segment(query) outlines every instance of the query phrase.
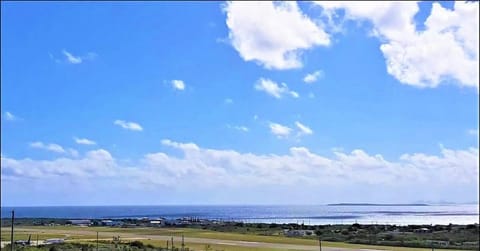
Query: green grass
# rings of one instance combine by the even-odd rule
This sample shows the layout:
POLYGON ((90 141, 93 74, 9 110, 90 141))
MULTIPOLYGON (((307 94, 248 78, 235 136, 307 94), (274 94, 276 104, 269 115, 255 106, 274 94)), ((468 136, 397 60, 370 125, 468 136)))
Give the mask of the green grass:
MULTIPOLYGON (((41 240, 53 238, 65 238, 65 235, 61 234, 41 233, 38 234, 38 239, 41 240)), ((15 242, 17 240, 28 240, 30 234, 25 232, 18 232, 20 233, 15 233, 14 238, 15 242)), ((10 232, 4 232, 2 229, 1 236, 1 241, 10 241, 10 232)), ((31 237, 31 241, 36 241, 37 235, 32 233, 31 237)))
MULTIPOLYGON (((149 235, 166 236, 180 236, 211 239, 241 241, 259 242, 285 244, 306 245, 318 246, 318 241, 312 239, 294 238, 290 238, 282 236, 266 236, 251 234, 230 233, 190 228, 121 228, 99 227, 52 226, 47 227, 42 226, 40 227, 24 227, 30 229, 34 229, 39 232, 39 239, 54 238, 64 238, 68 236, 67 240, 84 239, 95 239, 97 230, 101 238, 108 238, 112 236, 124 234, 133 234, 145 237, 147 240, 142 240, 143 243, 149 244, 165 246, 165 241, 157 240, 148 240, 149 235), (57 233, 47 233, 50 231, 64 230, 67 235, 60 235, 57 233), (74 231, 85 231, 85 234, 76 234, 68 235, 68 233, 74 231)), ((323 241, 322 245, 326 247, 332 247, 358 249, 360 248, 371 249, 385 249, 397 251, 428 251, 432 249, 412 248, 390 247, 371 245, 350 244, 339 242, 329 242, 323 241)), ((279 250, 273 249, 242 247, 227 245, 210 245, 215 250, 236 250, 240 251, 247 250, 279 250)), ((25 229, 20 227, 16 229, 16 239, 28 239, 28 233, 25 229)), ((10 240, 9 228, 2 228, 2 240, 10 240)), ((186 243, 191 247, 201 250, 205 250, 205 244, 191 243, 186 243)), ((36 238, 36 233, 32 233, 32 239, 36 238)))

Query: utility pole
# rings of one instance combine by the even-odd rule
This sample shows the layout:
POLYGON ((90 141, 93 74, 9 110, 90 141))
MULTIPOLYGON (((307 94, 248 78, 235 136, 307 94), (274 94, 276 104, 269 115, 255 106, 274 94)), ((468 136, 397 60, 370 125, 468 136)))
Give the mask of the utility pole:
POLYGON ((11 251, 15 250, 14 249, 14 210, 12 210, 11 228, 11 251))
POLYGON ((36 245, 38 248, 38 233, 36 236, 36 245))
POLYGON ((173 235, 171 238, 171 242, 172 250, 174 250, 174 246, 173 235))
POLYGON ((98 238, 99 234, 97 230, 97 234, 96 238, 97 236, 96 241, 96 251, 98 251, 98 238))
POLYGON ((319 250, 322 251, 321 237, 319 237, 319 250))
POLYGON ((184 243, 184 236, 182 233, 182 239, 181 250, 184 251, 185 244, 184 243))
POLYGON ((169 250, 169 241, 167 239, 166 245, 167 243, 166 248, 167 246, 167 251, 169 250))

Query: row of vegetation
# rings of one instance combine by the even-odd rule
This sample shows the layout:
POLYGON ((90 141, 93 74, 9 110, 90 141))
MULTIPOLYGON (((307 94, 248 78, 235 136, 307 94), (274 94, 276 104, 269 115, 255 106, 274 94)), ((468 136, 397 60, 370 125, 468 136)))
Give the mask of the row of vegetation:
MULTIPOLYGON (((56 244, 49 245, 29 246, 15 246, 15 251, 69 251, 73 250, 84 251, 109 251, 113 250, 124 251, 190 251, 189 247, 180 248, 176 247, 172 248, 162 247, 156 247, 150 244, 145 244, 140 241, 134 241, 132 242, 116 244, 110 243, 100 242, 97 250, 97 244, 68 243, 56 244)), ((9 244, 4 247, 5 250, 10 250, 11 246, 9 244)), ((209 250, 208 246, 206 246, 206 250, 209 250)))
POLYGON ((306 231, 304 236, 295 236, 295 238, 320 239, 324 241, 341 242, 356 244, 362 244, 392 246, 413 247, 422 247, 427 248, 434 247, 479 250, 479 224, 461 225, 409 225, 405 226, 387 225, 363 225, 359 224, 345 225, 318 225, 314 226, 310 225, 294 224, 268 224, 260 223, 256 224, 234 223, 229 224, 200 226, 204 229, 223 232, 230 232, 271 236, 283 236, 287 230, 312 230, 306 231))
MULTIPOLYGON (((266 236, 280 236, 278 237, 290 236, 289 231, 298 231, 302 233, 290 238, 297 238, 321 240, 325 241, 388 246, 417 247, 430 248, 429 247, 479 250, 479 243, 480 233, 478 224, 460 225, 408 225, 404 226, 367 224, 367 225, 358 224, 344 225, 309 225, 290 223, 292 224, 280 224, 229 222, 222 222, 213 224, 195 224, 175 225, 176 228, 183 228, 215 231, 219 232, 266 236)), ((67 224, 67 220, 63 219, 19 219, 15 221, 15 225, 21 226, 44 225, 62 225, 67 224)), ((130 225, 141 224, 135 219, 125 219, 124 221, 130 225)), ((9 226, 8 218, 1 221, 3 227, 9 226)))

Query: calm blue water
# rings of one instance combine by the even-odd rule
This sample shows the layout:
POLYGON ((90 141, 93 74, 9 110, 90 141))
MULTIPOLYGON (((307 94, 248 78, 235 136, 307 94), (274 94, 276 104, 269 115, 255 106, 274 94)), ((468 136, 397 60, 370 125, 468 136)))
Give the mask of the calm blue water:
POLYGON ((474 204, 468 205, 440 205, 418 206, 328 206, 324 205, 312 206, 98 206, 46 207, 1 207, 1 217, 10 217, 10 213, 13 208, 17 218, 32 217, 65 218, 125 218, 148 217, 164 217, 170 219, 184 217, 197 217, 207 219, 236 220, 246 222, 289 223, 320 224, 350 224, 356 222, 366 224, 374 223, 383 224, 397 224, 401 225, 412 224, 470 224, 479 222, 479 206, 474 204))

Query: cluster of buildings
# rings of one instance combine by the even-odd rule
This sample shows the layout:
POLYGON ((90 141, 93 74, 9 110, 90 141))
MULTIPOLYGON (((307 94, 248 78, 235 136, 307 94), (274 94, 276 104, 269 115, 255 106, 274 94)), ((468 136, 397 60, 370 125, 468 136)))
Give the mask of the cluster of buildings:
POLYGON ((310 236, 315 235, 314 231, 312 230, 300 230, 284 229, 284 235, 289 237, 293 237, 310 236))
POLYGON ((169 219, 154 217, 156 218, 144 217, 141 218, 129 219, 106 219, 100 220, 78 219, 73 219, 66 222, 67 225, 84 226, 98 226, 121 227, 136 227, 140 226, 145 227, 152 227, 175 226, 200 225, 220 224, 219 221, 212 220, 202 219, 191 217, 185 217, 177 219, 169 219))

